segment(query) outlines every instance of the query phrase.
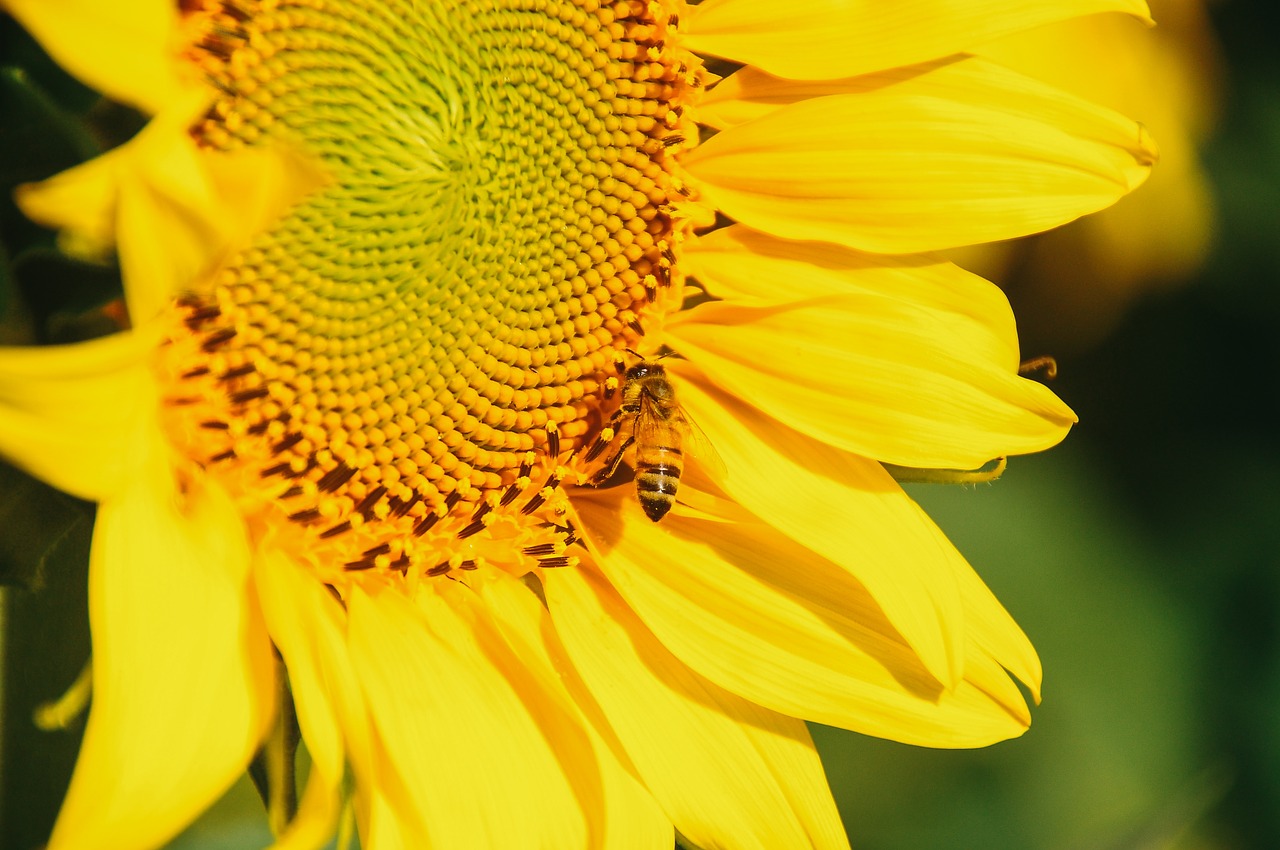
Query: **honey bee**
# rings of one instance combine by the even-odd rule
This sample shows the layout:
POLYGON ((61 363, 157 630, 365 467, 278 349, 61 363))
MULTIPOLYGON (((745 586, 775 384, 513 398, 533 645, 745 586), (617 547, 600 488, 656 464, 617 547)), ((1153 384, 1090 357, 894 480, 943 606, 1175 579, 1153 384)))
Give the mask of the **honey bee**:
MULTIPOLYGON (((675 389, 665 369, 657 359, 644 359, 626 369, 623 378, 621 405, 610 421, 626 436, 604 467, 593 477, 593 484, 600 484, 614 474, 628 449, 634 444, 634 480, 637 499, 646 515, 654 522, 661 520, 672 507, 684 467, 685 447, 689 446, 694 454, 714 464, 719 461, 705 436, 688 417, 676 398, 675 389)), ((589 461, 608 443, 600 443, 588 455, 589 461)))

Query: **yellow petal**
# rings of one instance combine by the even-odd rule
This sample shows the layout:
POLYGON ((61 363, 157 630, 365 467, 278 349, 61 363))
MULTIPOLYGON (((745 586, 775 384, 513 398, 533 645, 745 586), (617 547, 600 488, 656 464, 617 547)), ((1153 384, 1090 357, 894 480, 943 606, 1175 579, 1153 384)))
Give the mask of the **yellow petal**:
POLYGON ((1161 159, 1151 178, 1136 195, 1035 247, 1019 246, 1018 270, 1035 278, 1035 293, 1053 293, 1052 318, 1063 320, 1052 332, 1083 350, 1091 341, 1112 330, 1135 295, 1190 277, 1203 263, 1214 239, 1215 217, 1211 187, 1198 156, 1209 131, 1220 123, 1217 114, 1224 101, 1219 90, 1221 66, 1205 3, 1164 3, 1156 10, 1160 26, 1150 30, 1118 16, 1091 16, 1024 33, 983 46, 980 53, 1009 67, 1126 114, 1138 116, 1160 142, 1161 159), (1106 62, 1077 62, 1077 57, 1088 54, 1109 57, 1106 62))
MULTIPOLYGON (((114 246, 116 239, 116 222, 118 186, 122 173, 127 173, 132 149, 126 144, 85 163, 74 167, 40 183, 19 185, 14 193, 15 202, 28 218, 46 227, 73 232, 104 251, 114 246)), ((140 139, 149 129, 144 129, 136 138, 140 139)))
POLYGON ((323 776, 334 791, 341 785, 346 761, 350 759, 360 776, 371 773, 368 719, 358 679, 346 645, 345 612, 330 592, 295 560, 268 542, 254 559, 254 578, 270 633, 285 662, 297 711, 300 729, 313 761, 313 774, 323 776))
POLYGON ((502 673, 530 710, 559 765, 563 775, 571 785, 588 829, 586 843, 596 847, 605 833, 602 776, 603 770, 576 706, 566 691, 544 644, 542 604, 527 586, 510 576, 503 574, 478 578, 471 588, 444 586, 439 592, 464 618, 488 657, 501 665, 502 673))
POLYGON ((912 64, 960 52, 1004 35, 1072 17, 1107 11, 1127 12, 1149 22, 1149 11, 1144 0, 1074 0, 1070 2, 1046 2, 1042 0, 969 0, 959 3, 942 0, 799 0, 785 4, 764 0, 711 0, 692 7, 688 21, 680 26, 691 49, 759 67, 780 76, 798 79, 821 79, 848 76, 912 64))
POLYGON ((323 772, 313 769, 309 777, 295 816, 286 829, 271 846, 271 850, 319 850, 331 843, 342 808, 340 789, 332 784, 323 772))
POLYGON ((1009 238, 1048 229, 1105 207, 1141 184, 1158 154, 1142 125, 978 58, 937 65, 927 72, 874 88, 802 100, 721 132, 691 152, 684 161, 706 199, 734 219, 772 235, 797 240, 822 240, 880 253, 910 253, 1009 238))
MULTIPOLYGON (((966 672, 974 682, 982 682, 1001 693, 1010 680, 996 670, 1007 670, 1029 689, 1035 702, 1039 704, 1043 672, 1039 657, 1030 640, 987 586, 971 568, 958 571, 957 576, 966 613, 966 622, 971 648, 971 657, 994 660, 996 667, 987 669, 985 674, 972 669, 966 672)), ((945 536, 922 512, 922 516, 940 541, 945 541, 945 536)), ((1008 704, 1013 704, 1015 698, 1011 696, 1003 700, 1008 704)))
MULTIPOLYGON (((732 402, 689 383, 680 388, 689 412, 707 425, 729 471, 719 483, 735 499, 787 536, 843 568, 868 589, 896 628, 936 678, 944 681, 960 667, 950 656, 961 637, 969 660, 964 675, 1009 707, 1018 707, 1021 699, 1002 669, 1019 678, 1039 703, 1042 670, 1036 650, 1023 631, 933 521, 891 481, 880 465, 809 442, 764 417, 753 417, 749 429, 741 429, 741 420, 717 405, 732 407, 732 402)), ((712 521, 734 516, 724 501, 685 488, 680 495, 710 509, 712 521)), ((688 511, 677 505, 676 516, 688 511)))
POLYGON ((583 570, 548 571, 544 584, 555 624, 574 665, 642 777, 682 835, 695 846, 746 848, 839 848, 848 847, 821 768, 803 723, 743 700, 699 676, 670 654, 598 575, 583 570))
POLYGON ((762 279, 779 280, 778 290, 845 286, 846 293, 765 306, 747 306, 728 301, 704 303, 673 318, 666 327, 670 345, 699 367, 712 382, 787 425, 831 445, 873 459, 908 467, 974 469, 996 457, 1039 451, 1060 442, 1076 417, 1046 386, 1016 375, 1016 344, 1007 302, 993 285, 946 263, 910 265, 911 260, 883 263, 829 246, 784 243, 738 232, 745 250, 736 251, 728 238, 716 240, 728 253, 700 254, 693 262, 715 293, 718 282, 726 280, 731 291, 747 291, 762 279), (769 356, 743 356, 764 351, 769 356))
POLYGON ((82 233, 98 244, 117 244, 130 314, 135 322, 144 321, 167 305, 175 293, 190 288, 233 250, 241 248, 289 207, 324 181, 316 165, 284 147, 256 148, 227 153, 198 149, 187 128, 201 104, 197 97, 156 117, 139 135, 125 145, 41 183, 22 186, 14 196, 25 214, 43 225, 82 233))
POLYGON ((959 61, 961 57, 949 56, 932 62, 888 69, 847 78, 806 80, 791 80, 771 75, 754 66, 744 67, 729 75, 707 91, 696 107, 697 121, 719 129, 727 129, 765 116, 783 107, 813 98, 842 94, 865 93, 900 84, 919 76, 931 73, 959 61))
POLYGON ((1 0, 0 5, 20 22, 64 69, 112 99, 155 114, 185 89, 178 71, 178 4, 168 0, 122 0, 108 4, 89 0, 1 0))
POLYGON ((868 590, 886 616, 935 677, 944 682, 961 673, 998 693, 1007 693, 1008 677, 1001 674, 985 679, 962 667, 966 641, 974 642, 967 652, 970 657, 988 657, 998 663, 985 669, 988 675, 1005 668, 1030 688, 1037 701, 1042 671, 1038 656, 1026 635, 933 521, 897 486, 879 464, 828 448, 762 417, 746 418, 740 404, 690 381, 681 386, 682 403, 703 427, 726 463, 728 475, 718 483, 731 497, 795 541, 843 568, 868 590))
POLYGON ((159 337, 151 328, 67 346, 19 348, 0 348, 0 455, 62 490, 89 500, 102 500, 120 491, 143 464, 164 451, 164 439, 158 427, 158 392, 148 362, 159 337))
POLYGON ((782 306, 803 300, 860 293, 890 297, 947 315, 956 315, 986 328, 981 356, 1002 368, 1014 372, 1021 361, 1014 315, 1004 292, 990 282, 934 255, 886 255, 865 253, 826 243, 800 243, 777 239, 741 225, 732 225, 686 241, 683 261, 688 272, 715 297, 736 305, 782 306))
POLYGON ((91 847, 146 848, 161 846, 221 795, 247 766, 275 711, 275 669, 270 643, 248 581, 249 551, 242 522, 232 501, 218 489, 191 474, 178 492, 168 468, 156 468, 99 507, 90 564, 90 613, 94 650, 94 694, 84 740, 68 794, 49 844, 50 850, 91 847))
POLYGON ((585 741, 590 744, 591 754, 577 752, 578 773, 593 762, 598 764, 601 801, 594 800, 592 784, 581 781, 587 777, 574 777, 586 813, 592 824, 590 847, 606 850, 670 850, 674 840, 672 824, 650 794, 623 766, 595 727, 610 729, 600 716, 588 721, 566 685, 565 672, 570 665, 555 634, 547 610, 523 583, 499 572, 487 580, 478 575, 474 584, 483 598, 496 630, 502 633, 509 647, 537 680, 537 685, 574 720, 572 726, 561 723, 567 730, 585 738, 578 742, 563 734, 557 738, 557 747, 578 752, 585 741))
POLYGON ((805 827, 811 846, 815 848, 831 848, 848 847, 848 840, 825 777, 825 771, 806 725, 802 722, 769 711, 761 724, 757 719, 745 728, 760 756, 767 764, 774 776, 778 777, 790 804, 805 827))
POLYGON ((1025 703, 995 662, 966 640, 965 679, 950 691, 929 674, 889 622, 866 589, 840 568, 741 511, 721 523, 687 518, 674 511, 658 526, 614 491, 590 491, 576 496, 575 503, 603 572, 633 610, 677 658, 717 685, 780 713, 908 743, 939 747, 979 747, 1023 733, 1029 720, 1025 703))
POLYGON ((425 837, 418 834, 419 830, 415 819, 409 817, 402 807, 397 807, 376 784, 367 783, 356 787, 356 800, 367 799, 368 818, 361 820, 360 847, 372 850, 416 850, 428 848, 425 837))
POLYGON ((418 846, 484 848, 584 847, 587 825, 571 783, 538 720, 542 706, 525 704, 524 698, 538 699, 541 695, 521 693, 504 673, 516 666, 509 653, 502 655, 452 607, 461 600, 444 601, 433 588, 423 589, 415 603, 393 590, 379 590, 374 597, 357 587, 349 599, 349 642, 386 762, 377 778, 401 831, 422 838, 418 846))
POLYGON ((322 183, 320 172, 308 161, 284 147, 251 148, 229 153, 202 152, 183 142, 168 149, 171 158, 150 157, 141 180, 122 183, 118 220, 120 261, 131 316, 150 316, 167 305, 175 291, 190 287, 234 251, 244 247, 295 203, 322 183), (158 253, 156 244, 164 244, 165 250, 158 253))
MULTIPOLYGON (((740 402, 686 380, 680 394, 685 407, 706 432, 729 469, 720 485, 728 495, 801 546, 808 548, 852 576, 875 601, 898 634, 912 648, 931 675, 948 687, 954 687, 963 676, 965 621, 956 574, 969 569, 957 551, 943 540, 941 545, 917 507, 878 463, 832 449, 764 417, 755 416, 740 402)), ((832 586, 849 585, 848 576, 834 576, 832 586)))

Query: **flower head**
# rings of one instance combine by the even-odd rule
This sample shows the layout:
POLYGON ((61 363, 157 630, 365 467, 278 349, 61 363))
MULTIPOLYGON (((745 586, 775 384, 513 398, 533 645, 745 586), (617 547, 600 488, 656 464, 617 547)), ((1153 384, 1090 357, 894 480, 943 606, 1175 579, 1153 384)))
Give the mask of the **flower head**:
MULTIPOLYGON (((95 695, 79 766, 50 846, 157 846, 198 812, 246 765, 274 714, 277 678, 286 674, 315 769, 287 841, 315 845, 329 832, 346 772, 367 846, 671 846, 673 829, 697 846, 840 847, 845 841, 803 718, 927 746, 980 746, 1022 733, 1030 714, 1011 674, 1036 691, 1041 671, 1031 643, 883 466, 962 469, 1056 444, 1075 417, 1047 388, 1023 378, 1009 307, 992 285, 923 252, 1045 229, 1107 205, 1142 182, 1155 152, 1139 125, 964 53, 1004 33, 1092 10, 1146 14, 1142 3, 871 4, 558 0, 435 2, 209 0, 173 6, 138 4, 146 43, 190 90, 171 124, 164 105, 141 136, 104 158, 22 192, 29 215, 118 243, 135 329, 69 349, 0 351, 0 450, 55 484, 101 502, 91 568, 95 695), (163 180, 151 179, 153 138, 180 152, 163 180)), ((8 2, 32 30, 69 57, 83 34, 53 26, 43 4, 8 2)), ((163 101, 140 74, 103 91, 150 108, 163 101)), ((94 82, 95 63, 68 64, 94 82)))

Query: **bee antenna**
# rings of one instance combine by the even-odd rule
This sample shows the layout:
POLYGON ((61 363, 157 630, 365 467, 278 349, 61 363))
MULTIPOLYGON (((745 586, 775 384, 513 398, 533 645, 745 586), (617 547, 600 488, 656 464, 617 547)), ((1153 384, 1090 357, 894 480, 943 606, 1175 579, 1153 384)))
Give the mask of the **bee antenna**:
POLYGON ((674 350, 668 349, 651 357, 647 357, 635 350, 629 347, 624 350, 638 360, 643 361, 654 361, 664 359, 675 354, 674 350))

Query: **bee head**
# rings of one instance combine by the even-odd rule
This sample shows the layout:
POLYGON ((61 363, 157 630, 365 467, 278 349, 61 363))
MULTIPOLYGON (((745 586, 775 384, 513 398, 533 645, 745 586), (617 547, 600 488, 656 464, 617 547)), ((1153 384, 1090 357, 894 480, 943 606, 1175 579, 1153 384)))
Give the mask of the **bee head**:
POLYGON ((665 373, 665 368, 660 364, 654 361, 642 361, 629 367, 624 374, 625 380, 631 381, 665 373))

